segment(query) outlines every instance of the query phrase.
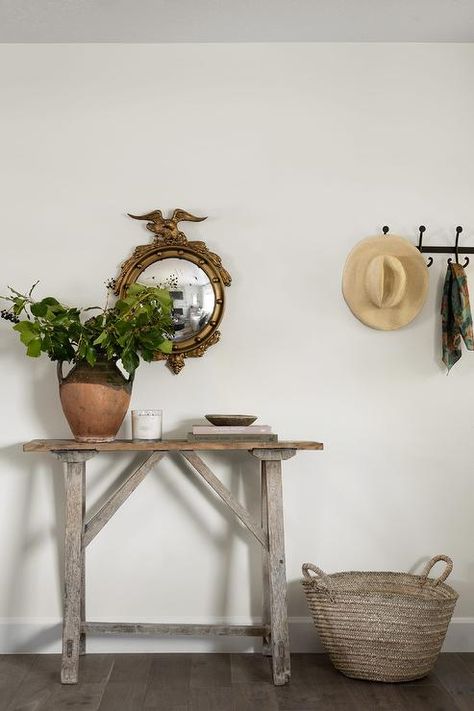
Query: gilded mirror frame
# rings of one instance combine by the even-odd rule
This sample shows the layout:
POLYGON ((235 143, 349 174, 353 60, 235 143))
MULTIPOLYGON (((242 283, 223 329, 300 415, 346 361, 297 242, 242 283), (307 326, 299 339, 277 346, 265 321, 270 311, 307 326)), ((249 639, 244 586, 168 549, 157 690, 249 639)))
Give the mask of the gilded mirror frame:
POLYGON ((136 282, 147 267, 159 261, 170 258, 182 259, 193 263, 203 270, 208 276, 214 292, 215 301, 213 310, 209 319, 199 332, 192 337, 173 343, 172 354, 165 354, 158 351, 155 355, 154 360, 166 360, 169 368, 177 375, 185 365, 185 358, 194 357, 202 357, 209 347, 220 341, 220 332, 218 328, 223 318, 225 302, 225 288, 231 285, 231 276, 223 266, 221 259, 216 253, 210 251, 203 241, 189 241, 185 234, 178 228, 178 223, 182 221, 201 222, 207 217, 197 217, 181 209, 175 209, 170 219, 164 218, 160 209, 140 216, 129 214, 133 219, 147 220, 146 228, 155 235, 151 244, 136 246, 131 257, 122 263, 119 276, 115 282, 114 292, 121 297, 129 285, 136 282))

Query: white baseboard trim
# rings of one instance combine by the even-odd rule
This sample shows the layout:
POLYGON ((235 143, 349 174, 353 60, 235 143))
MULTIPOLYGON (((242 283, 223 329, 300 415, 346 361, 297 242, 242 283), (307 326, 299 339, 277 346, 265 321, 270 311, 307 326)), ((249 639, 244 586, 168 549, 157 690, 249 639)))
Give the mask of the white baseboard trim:
MULTIPOLYGON (((161 638, 140 636, 92 636, 88 637, 88 651, 92 653, 110 653, 195 652, 207 653, 218 652, 259 652, 261 648, 260 640, 251 638, 227 637, 196 638, 186 637, 161 638)), ((57 619, 43 619, 5 618, 0 620, 0 654, 27 653, 59 653, 61 648, 61 621, 57 619)), ((291 652, 319 652, 323 651, 310 618, 304 617, 291 617, 289 621, 291 652)), ((474 617, 459 617, 452 620, 443 648, 444 652, 474 652, 474 617)), ((258 623, 259 621, 239 618, 227 619, 201 619, 193 618, 186 620, 159 620, 170 623, 175 622, 199 624, 219 623, 242 624, 258 623)), ((134 619, 135 622, 155 622, 158 620, 142 619, 134 619)))

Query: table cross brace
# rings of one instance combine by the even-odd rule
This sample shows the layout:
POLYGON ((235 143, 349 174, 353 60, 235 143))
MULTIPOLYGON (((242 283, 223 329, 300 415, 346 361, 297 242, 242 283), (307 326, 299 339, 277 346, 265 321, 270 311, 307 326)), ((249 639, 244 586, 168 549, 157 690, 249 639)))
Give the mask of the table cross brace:
POLYGON ((214 491, 225 503, 254 536, 266 551, 268 548, 268 536, 261 526, 254 521, 248 512, 234 497, 231 493, 213 473, 201 457, 194 452, 181 452, 182 456, 188 461, 214 491))
POLYGON ((96 514, 92 516, 85 526, 83 541, 84 547, 87 547, 90 543, 117 511, 144 479, 150 471, 166 454, 166 452, 157 452, 152 454, 131 474, 127 478, 123 483, 112 495, 96 514))
MULTIPOLYGON (((134 470, 102 506, 89 520, 84 526, 83 546, 87 547, 150 472, 165 456, 167 452, 156 452, 145 459, 138 468, 134 470)), ((194 469, 233 512, 254 536, 264 549, 268 551, 268 535, 264 529, 254 521, 246 509, 236 500, 232 494, 215 475, 203 460, 194 452, 179 452, 191 464, 194 469)))

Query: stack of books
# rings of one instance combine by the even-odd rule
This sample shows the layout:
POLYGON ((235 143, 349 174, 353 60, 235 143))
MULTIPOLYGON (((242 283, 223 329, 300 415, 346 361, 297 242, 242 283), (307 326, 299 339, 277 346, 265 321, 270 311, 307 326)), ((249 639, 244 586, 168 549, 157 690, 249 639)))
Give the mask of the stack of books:
POLYGON ((278 441, 278 436, 272 433, 272 428, 267 425, 233 426, 201 425, 193 425, 192 430, 188 435, 188 441, 209 441, 213 440, 226 441, 278 441))

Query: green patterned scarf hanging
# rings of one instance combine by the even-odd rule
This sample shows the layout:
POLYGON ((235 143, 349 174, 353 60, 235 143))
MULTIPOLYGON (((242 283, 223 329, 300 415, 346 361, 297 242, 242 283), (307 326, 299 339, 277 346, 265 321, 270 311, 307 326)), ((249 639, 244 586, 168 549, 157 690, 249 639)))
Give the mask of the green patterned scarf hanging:
POLYGON ((461 336, 468 350, 474 350, 473 326, 469 298, 466 274, 463 267, 456 263, 449 263, 444 283, 441 309, 442 319, 442 344, 443 354, 442 358, 448 370, 461 358, 461 336))

